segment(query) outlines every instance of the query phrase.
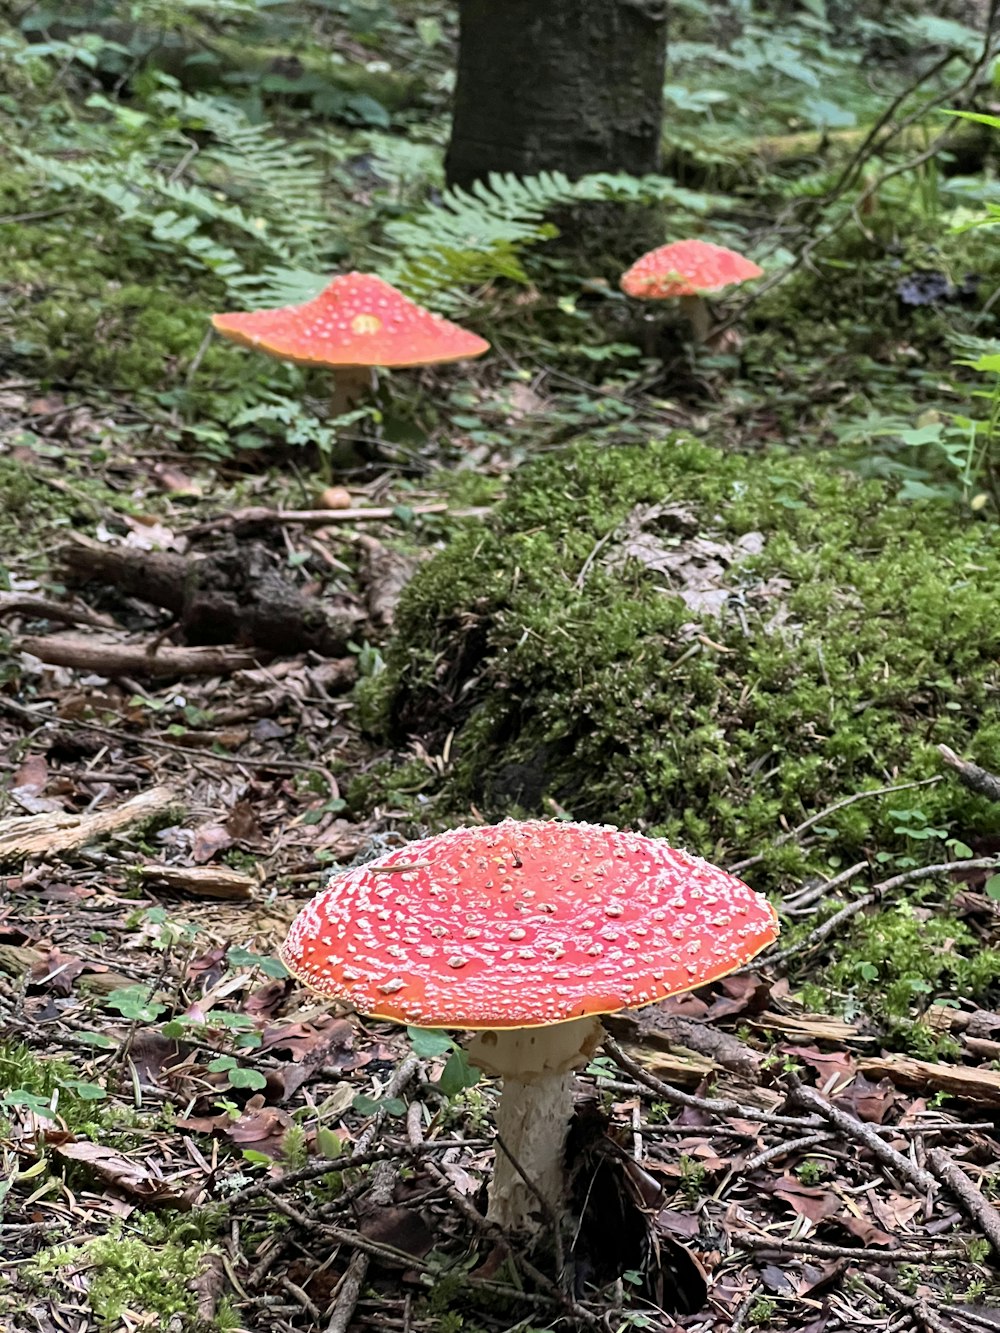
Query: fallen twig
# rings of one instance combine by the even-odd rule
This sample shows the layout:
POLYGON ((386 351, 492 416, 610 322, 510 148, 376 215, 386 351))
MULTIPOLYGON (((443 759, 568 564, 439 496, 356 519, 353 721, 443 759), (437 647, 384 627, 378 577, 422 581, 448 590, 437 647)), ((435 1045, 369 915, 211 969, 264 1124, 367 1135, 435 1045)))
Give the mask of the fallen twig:
POLYGON ((0 819, 0 864, 40 856, 47 856, 64 853, 114 833, 128 826, 160 814, 179 803, 176 794, 166 787, 158 786, 136 795, 117 807, 88 814, 49 813, 0 819))
POLYGON ((736 975, 758 970, 763 963, 769 968, 783 968, 785 963, 816 946, 838 930, 841 926, 867 907, 882 899, 887 893, 901 886, 938 875, 962 870, 981 869, 996 869, 998 865, 997 857, 982 857, 928 865, 908 870, 879 883, 868 893, 857 898, 818 926, 797 943, 774 953, 764 953, 751 963, 737 970, 736 975))
MULTIPOLYGON (((259 506, 237 509, 226 515, 204 521, 182 531, 179 535, 189 538, 220 530, 231 530, 262 525, 278 525, 295 524, 318 527, 341 523, 400 520, 402 507, 364 507, 339 509, 285 510, 259 506)), ((406 512, 417 515, 448 513, 449 506, 443 502, 423 505, 405 507, 406 512)), ((453 511, 462 514, 474 514, 482 511, 453 511)))
POLYGON ((862 1282, 872 1288, 876 1294, 889 1300, 899 1308, 909 1313, 916 1323, 923 1326, 930 1333, 953 1333, 952 1328, 936 1315, 922 1298, 908 1295, 888 1282, 865 1271, 861 1278, 862 1282))
POLYGON ((928 1244, 925 1249, 912 1246, 893 1249, 884 1249, 871 1245, 840 1246, 818 1241, 776 1237, 749 1231, 730 1231, 728 1235, 731 1241, 740 1248, 756 1252, 770 1252, 833 1259, 846 1258, 866 1264, 877 1258, 878 1262, 895 1264, 936 1262, 945 1259, 967 1257, 966 1246, 949 1245, 938 1247, 928 1244))
POLYGON ((119 628, 111 617, 97 613, 88 608, 67 605, 19 592, 0 592, 0 620, 10 615, 17 614, 37 619, 46 619, 69 624, 85 624, 104 629, 119 628))
POLYGON ((726 1099, 707 1098, 689 1094, 662 1081, 625 1053, 614 1038, 606 1034, 603 1041, 603 1047, 616 1063, 637 1081, 654 1091, 663 1100, 677 1105, 700 1110, 723 1116, 734 1116, 758 1123, 794 1128, 805 1131, 821 1127, 822 1121, 815 1116, 801 1117, 782 1116, 726 1099))
POLYGON ((933 1176, 882 1139, 872 1126, 835 1106, 814 1089, 802 1083, 794 1073, 784 1077, 794 1100, 832 1125, 846 1137, 863 1144, 876 1159, 902 1179, 906 1180, 923 1196, 933 1195, 939 1187, 933 1176))
POLYGON ((955 772, 960 782, 974 792, 995 801, 1000 801, 1000 777, 959 756, 947 745, 939 744, 937 748, 943 759, 955 772))
POLYGON ((1000 1212, 982 1193, 972 1180, 942 1148, 937 1147, 930 1150, 927 1155, 927 1161, 933 1172, 947 1187, 965 1213, 981 1230, 990 1243, 995 1253, 1000 1255, 1000 1212))
POLYGON ((66 634, 43 636, 22 636, 14 640, 13 650, 29 653, 46 663, 96 673, 108 677, 130 676, 147 678, 225 675, 259 666, 270 654, 231 645, 183 646, 130 644, 66 634))

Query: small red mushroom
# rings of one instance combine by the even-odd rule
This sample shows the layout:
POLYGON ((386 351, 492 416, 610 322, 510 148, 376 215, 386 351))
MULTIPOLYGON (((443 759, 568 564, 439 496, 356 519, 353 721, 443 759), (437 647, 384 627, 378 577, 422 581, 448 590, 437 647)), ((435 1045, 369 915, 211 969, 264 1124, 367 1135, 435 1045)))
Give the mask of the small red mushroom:
POLYGON ((765 898, 727 873, 660 840, 608 827, 575 823, 507 820, 498 825, 455 829, 395 850, 337 877, 297 915, 280 952, 290 971, 315 990, 342 999, 364 1015, 422 1027, 478 1030, 467 1049, 473 1064, 504 1078, 496 1128, 511 1156, 498 1152, 490 1194, 489 1217, 513 1230, 537 1228, 538 1201, 520 1171, 556 1210, 564 1197, 564 1150, 572 1108, 573 1071, 585 1064, 602 1039, 601 1014, 647 1005, 728 975, 777 937, 777 917, 765 898))
POLYGON ((335 277, 318 296, 303 304, 256 311, 212 315, 212 325, 224 336, 234 342, 298 364, 330 367, 338 372, 332 410, 336 416, 363 395, 373 367, 398 368, 450 362, 480 356, 490 348, 487 341, 413 302, 378 276, 354 272, 335 277))
POLYGON ((709 242, 693 239, 666 244, 643 255, 620 278, 620 287, 627 295, 648 299, 665 299, 679 297, 681 308, 690 321, 693 339, 700 344, 706 341, 710 327, 709 312, 703 296, 729 286, 762 276, 763 271, 757 264, 736 252, 709 242))

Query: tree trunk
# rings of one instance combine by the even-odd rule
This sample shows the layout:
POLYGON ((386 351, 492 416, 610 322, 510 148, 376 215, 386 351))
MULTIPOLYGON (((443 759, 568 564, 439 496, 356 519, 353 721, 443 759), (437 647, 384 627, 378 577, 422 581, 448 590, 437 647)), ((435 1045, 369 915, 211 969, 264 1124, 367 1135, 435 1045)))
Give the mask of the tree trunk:
POLYGON ((530 175, 557 169, 574 178, 593 172, 622 172, 639 175, 659 170, 667 6, 662 0, 460 0, 460 46, 452 131, 446 162, 448 183, 465 186, 493 171, 530 175))

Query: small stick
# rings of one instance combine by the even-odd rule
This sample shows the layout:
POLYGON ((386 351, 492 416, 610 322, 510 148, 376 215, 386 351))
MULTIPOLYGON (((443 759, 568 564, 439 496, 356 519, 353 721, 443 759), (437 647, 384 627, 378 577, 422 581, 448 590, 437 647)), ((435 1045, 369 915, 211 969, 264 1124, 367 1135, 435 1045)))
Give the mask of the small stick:
POLYGON ((839 1246, 817 1241, 775 1237, 748 1232, 732 1231, 729 1236, 733 1243, 741 1248, 757 1252, 774 1252, 834 1259, 842 1258, 866 1262, 876 1259, 881 1263, 927 1263, 945 1259, 966 1257, 966 1246, 950 1246, 936 1250, 928 1246, 925 1250, 912 1247, 893 1250, 867 1246, 863 1249, 857 1246, 839 1246))
POLYGON ((616 1063, 636 1080, 656 1093, 664 1100, 680 1106, 701 1110, 724 1116, 736 1116, 758 1123, 807 1130, 821 1128, 821 1122, 815 1116, 805 1117, 793 1117, 777 1115, 752 1107, 748 1107, 734 1101, 701 1097, 686 1093, 658 1079, 625 1053, 614 1038, 606 1034, 603 1041, 603 1047, 616 1063))
POLYGON ((978 1225, 996 1253, 1000 1255, 1000 1212, 982 1193, 972 1180, 943 1148, 935 1147, 928 1152, 927 1159, 932 1171, 947 1187, 967 1216, 978 1225))
MULTIPOLYGON (((825 819, 837 811, 858 801, 941 782, 941 776, 937 775, 930 778, 858 792, 839 800, 810 816, 800 824, 775 838, 770 846, 779 847, 798 837, 815 824, 825 819)), ((763 860, 763 855, 757 855, 726 867, 730 873, 736 873, 763 860)))
POLYGON ((947 745, 939 744, 937 748, 943 759, 955 772, 960 782, 974 792, 994 801, 1000 801, 1000 778, 977 765, 960 757, 947 745))
MULTIPOLYGON (((330 1317, 326 1333, 346 1333, 354 1315, 355 1309, 367 1275, 370 1255, 358 1249, 354 1252, 338 1287, 336 1297, 330 1309, 330 1317)), ((367 1198, 375 1208, 385 1208, 392 1200, 397 1178, 397 1166, 384 1160, 375 1165, 367 1198)), ((411 1055, 404 1059, 396 1068, 385 1090, 385 1098, 398 1097, 419 1069, 418 1059, 411 1055)), ((355 1151, 358 1157, 367 1151, 385 1119, 385 1110, 380 1110, 374 1116, 371 1124, 358 1139, 355 1151)))
POLYGON ((796 944, 772 954, 765 953, 751 963, 737 970, 736 975, 758 970, 763 963, 770 968, 782 965, 790 959, 810 949, 824 940, 847 921, 897 887, 941 874, 970 869, 997 869, 999 863, 995 856, 940 863, 908 870, 879 883, 868 893, 856 899, 817 927, 796 944))
POLYGON ((931 1311, 927 1303, 923 1299, 906 1294, 884 1280, 865 1271, 860 1280, 870 1287, 879 1295, 889 1300, 899 1308, 909 1313, 915 1322, 922 1325, 930 1333, 953 1333, 952 1328, 931 1311))
MULTIPOLYGON (((258 506, 236 510, 227 515, 204 521, 183 530, 179 535, 188 538, 223 529, 236 529, 260 524, 322 526, 342 523, 393 519, 398 517, 398 507, 365 507, 334 510, 284 510, 258 506)), ((437 514, 449 511, 449 505, 442 503, 405 507, 417 515, 437 514)))
POLYGON ((888 1144, 871 1127, 852 1115, 836 1107, 814 1089, 805 1085, 793 1074, 788 1074, 785 1079, 795 1101, 814 1112, 836 1128, 846 1137, 861 1142, 879 1162, 910 1183, 923 1197, 936 1193, 938 1186, 934 1177, 888 1144))

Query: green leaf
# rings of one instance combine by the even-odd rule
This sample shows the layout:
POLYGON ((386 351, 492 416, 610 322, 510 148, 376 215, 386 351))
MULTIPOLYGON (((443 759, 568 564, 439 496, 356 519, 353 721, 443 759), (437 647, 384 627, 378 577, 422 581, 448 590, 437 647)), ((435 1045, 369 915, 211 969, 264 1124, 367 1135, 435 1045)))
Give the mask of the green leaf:
POLYGON ((63 1079, 63 1086, 85 1101, 95 1101, 104 1099, 107 1095, 107 1090, 101 1085, 83 1080, 71 1079, 63 1079))
POLYGON ((422 1059, 432 1059, 442 1055, 451 1050, 454 1044, 451 1038, 445 1033, 440 1030, 430 1030, 412 1026, 408 1026, 406 1031, 415 1055, 422 1059))
POLYGON ((1000 873, 990 877, 985 884, 985 891, 988 897, 993 900, 1000 901, 1000 873))
POLYGON ((322 1126, 316 1130, 315 1143, 320 1154, 325 1158, 334 1159, 341 1157, 343 1149, 343 1141, 334 1131, 322 1126))
POLYGON ((86 1044, 103 1049, 116 1049, 118 1044, 115 1040, 103 1033, 95 1032, 83 1032, 76 1035, 78 1040, 86 1044))
POLYGON ((391 1116, 403 1116, 407 1110, 405 1104, 400 1098, 376 1099, 364 1094, 358 1094, 353 1101, 352 1106, 359 1114, 367 1116, 382 1112, 391 1116))
POLYGON ((153 1023, 165 1010, 166 1006, 152 1000, 147 987, 137 984, 132 986, 120 988, 110 993, 105 1000, 105 1006, 116 1010, 125 1018, 136 1022, 153 1023))
POLYGON ((467 1053, 461 1048, 456 1048, 447 1062, 437 1083, 438 1087, 443 1094, 450 1098, 457 1096, 468 1087, 474 1086, 480 1081, 481 1073, 469 1063, 467 1053))
POLYGON ((229 1071, 229 1084, 236 1088, 259 1090, 266 1086, 266 1077, 259 1071, 238 1066, 229 1071))

